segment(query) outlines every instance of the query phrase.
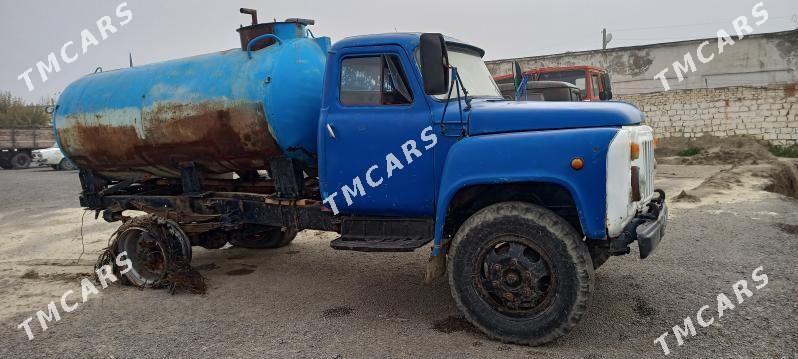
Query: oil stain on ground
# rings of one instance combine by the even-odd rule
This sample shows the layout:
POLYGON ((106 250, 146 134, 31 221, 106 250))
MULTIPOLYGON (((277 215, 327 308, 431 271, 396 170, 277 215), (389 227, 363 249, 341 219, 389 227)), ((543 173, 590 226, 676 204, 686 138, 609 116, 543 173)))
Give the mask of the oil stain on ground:
POLYGON ((647 318, 655 316, 658 312, 655 308, 650 305, 644 298, 639 298, 639 297, 635 299, 635 305, 632 310, 639 316, 643 318, 647 318))
POLYGON ((209 264, 197 265, 199 266, 194 266, 194 269, 205 271, 209 271, 220 268, 214 263, 207 263, 209 264))
POLYGON ((788 234, 792 234, 794 235, 798 234, 798 225, 794 225, 782 223, 780 223, 776 224, 777 229, 778 228, 782 231, 788 234))
POLYGON ((341 307, 336 307, 327 309, 322 312, 322 317, 327 319, 344 317, 350 315, 354 310, 353 308, 344 306, 339 306, 341 307))
POLYGON ((226 272, 226 275, 235 276, 245 275, 253 273, 255 271, 254 269, 246 268, 241 268, 237 269, 226 272))
POLYGON ((440 332, 449 334, 450 333, 462 331, 469 332, 477 332, 476 328, 474 328, 464 317, 450 316, 446 318, 434 322, 432 328, 440 332))
POLYGON ((31 269, 27 271, 22 275, 21 274, 20 278, 25 279, 38 279, 39 277, 39 273, 34 270, 31 269))

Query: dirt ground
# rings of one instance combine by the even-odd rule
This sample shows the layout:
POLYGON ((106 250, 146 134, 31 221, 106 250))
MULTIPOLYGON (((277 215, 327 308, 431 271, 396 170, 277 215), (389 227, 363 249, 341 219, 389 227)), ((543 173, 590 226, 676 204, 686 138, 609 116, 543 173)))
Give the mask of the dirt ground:
POLYGON ((464 321, 453 304, 446 280, 423 285, 424 265, 430 249, 424 248, 408 254, 363 253, 332 250, 329 245, 335 234, 305 231, 289 246, 276 250, 208 249, 195 248, 193 264, 205 277, 210 288, 205 295, 178 294, 116 286, 104 289, 42 332, 35 317, 31 323, 35 338, 29 341, 18 325, 70 289, 80 296, 80 279, 91 275, 93 262, 118 224, 108 224, 79 209, 77 173, 37 169, 0 172, 0 348, 0 357, 302 357, 325 358, 402 357, 569 357, 578 358, 659 357, 664 355, 654 340, 667 331, 672 357, 798 357, 798 273, 795 259, 798 254, 798 200, 777 193, 769 165, 658 165, 658 185, 670 194, 670 219, 665 240, 649 259, 639 260, 634 249, 631 255, 613 258, 596 272, 596 284, 589 312, 571 334, 545 346, 531 347, 504 344, 488 339, 464 321), (761 265, 770 282, 706 329, 697 326, 697 335, 677 346, 671 328, 706 305, 714 309, 719 292, 733 298, 732 284, 742 279, 751 280, 751 272, 761 265))

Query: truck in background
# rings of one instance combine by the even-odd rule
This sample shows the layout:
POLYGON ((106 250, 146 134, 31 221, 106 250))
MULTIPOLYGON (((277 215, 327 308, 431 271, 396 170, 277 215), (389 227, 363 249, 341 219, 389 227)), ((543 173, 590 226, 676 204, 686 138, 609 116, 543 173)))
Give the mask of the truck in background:
POLYGON ((28 168, 32 161, 32 151, 52 147, 55 145, 54 137, 52 128, 35 128, 31 129, 17 128, 5 128, 0 130, 0 167, 4 169, 17 169, 28 168))
POLYGON ((514 83, 506 83, 498 84, 500 90, 505 99, 510 100, 515 100, 517 96, 519 101, 582 101, 581 90, 571 83, 560 81, 525 81, 521 83, 526 84, 526 90, 520 92, 514 83))
POLYGON ((650 255, 663 237, 667 215, 664 192, 654 188, 653 134, 637 107, 624 103, 506 102, 483 61, 483 49, 437 33, 394 33, 348 37, 332 45, 328 37, 315 37, 307 28, 314 20, 298 19, 258 24, 253 10, 241 9, 253 16, 253 25, 238 29, 242 48, 142 66, 88 75, 65 88, 57 102, 53 122, 60 149, 80 168, 80 204, 111 222, 123 222, 98 265, 118 265, 126 254, 132 267, 115 273, 133 285, 143 287, 170 286, 191 259, 192 245, 216 250, 229 243, 246 248, 277 248, 289 244, 301 230, 312 229, 340 233, 330 244, 333 249, 369 252, 407 252, 422 248, 431 251, 426 271, 428 281, 447 274, 453 301, 471 323, 491 337, 506 342, 533 345, 545 344, 569 332, 586 313, 594 287, 594 270, 610 256, 628 254, 636 241, 641 259, 650 255), (147 215, 128 218, 125 211, 144 211, 147 215))
MULTIPOLYGON (((570 66, 566 67, 550 67, 534 69, 523 72, 523 75, 528 76, 529 81, 558 81, 567 82, 576 86, 581 90, 581 96, 583 101, 604 101, 612 99, 611 82, 610 77, 606 70, 602 68, 593 66, 570 66)), ((495 81, 500 85, 507 84, 517 84, 516 76, 513 74, 500 75, 494 76, 495 81)))

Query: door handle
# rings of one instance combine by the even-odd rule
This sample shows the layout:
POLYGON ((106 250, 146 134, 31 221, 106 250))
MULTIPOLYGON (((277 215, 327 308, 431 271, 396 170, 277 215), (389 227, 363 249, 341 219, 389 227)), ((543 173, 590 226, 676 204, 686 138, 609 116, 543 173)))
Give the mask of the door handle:
POLYGON ((336 138, 336 136, 332 126, 328 123, 327 122, 326 127, 327 131, 330 137, 334 139, 336 138))

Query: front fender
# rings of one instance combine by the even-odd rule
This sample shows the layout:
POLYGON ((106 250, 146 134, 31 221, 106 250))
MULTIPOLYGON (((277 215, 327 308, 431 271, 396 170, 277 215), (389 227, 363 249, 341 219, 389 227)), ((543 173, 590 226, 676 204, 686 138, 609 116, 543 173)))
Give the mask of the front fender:
POLYGON ((449 203, 458 191, 471 185, 521 182, 551 182, 562 186, 570 192, 575 202, 583 231, 588 238, 601 239, 606 237, 605 219, 606 207, 606 161, 608 146, 618 131, 615 127, 572 129, 484 135, 465 138, 454 144, 448 153, 442 172, 437 202, 433 256, 445 253, 441 246, 444 226, 449 203), (583 159, 585 167, 578 171, 571 168, 571 160, 577 157, 583 159))

